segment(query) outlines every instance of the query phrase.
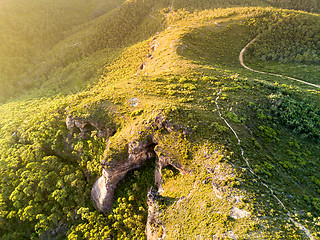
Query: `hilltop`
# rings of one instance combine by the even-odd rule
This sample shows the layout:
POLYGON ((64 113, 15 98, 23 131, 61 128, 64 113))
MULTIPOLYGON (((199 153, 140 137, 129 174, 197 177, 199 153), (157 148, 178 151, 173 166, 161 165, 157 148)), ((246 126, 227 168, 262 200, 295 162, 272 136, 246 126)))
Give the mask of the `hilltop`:
POLYGON ((320 239, 320 149, 319 52, 320 14, 273 7, 283 7, 318 12, 319 8, 317 1, 190 1, 154 1, 150 0, 122 1, 52 1, 50 5, 36 5, 31 0, 24 2, 16 0, 6 2, 6 8, 1 5, 0 19, 8 19, 9 14, 28 21, 25 25, 31 28, 42 19, 46 18, 45 29, 29 30, 30 41, 21 38, 21 43, 9 49, 10 44, 23 36, 4 23, 7 36, 0 59, 12 56, 11 63, 1 64, 2 95, 0 130, 0 235, 2 239, 159 239, 320 239), (18 14, 21 8, 24 4, 37 13, 31 18, 18 14), (245 69, 238 60, 242 51, 245 69), (66 11, 76 5, 72 12, 66 11))

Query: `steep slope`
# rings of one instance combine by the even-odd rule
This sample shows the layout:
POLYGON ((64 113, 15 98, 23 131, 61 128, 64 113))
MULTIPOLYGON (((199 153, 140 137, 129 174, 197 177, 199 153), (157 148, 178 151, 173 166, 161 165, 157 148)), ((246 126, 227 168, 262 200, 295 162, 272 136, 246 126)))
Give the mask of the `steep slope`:
POLYGON ((293 9, 300 10, 315 12, 319 12, 320 10, 320 1, 318 0, 276 0, 267 0, 266 2, 272 3, 273 4, 278 7, 285 8, 289 8, 293 9))
MULTIPOLYGON (((111 58, 99 66, 104 69, 98 81, 82 92, 62 95, 33 90, 31 94, 1 105, 0 146, 0 233, 3 239, 41 238, 46 239, 144 239, 147 235, 150 239, 160 237, 167 239, 209 239, 213 238, 250 239, 319 239, 319 138, 319 90, 282 78, 253 73, 242 67, 238 59, 240 51, 252 38, 256 30, 251 23, 267 16, 285 16, 289 13, 303 20, 297 12, 257 8, 231 8, 189 12, 183 9, 171 11, 171 2, 149 4, 140 17, 123 15, 117 9, 110 15, 105 15, 65 41, 78 41, 82 43, 77 50, 63 48, 65 42, 58 44, 53 51, 63 59, 71 53, 76 55, 66 62, 98 61, 113 47, 118 47, 111 58), (110 33, 98 34, 110 26, 102 27, 113 14, 120 14, 116 24, 127 26, 127 35, 119 31, 112 39, 110 33), (124 16, 136 21, 123 23, 124 16), (89 52, 77 55, 79 49, 89 52), (21 223, 19 229, 13 228, 17 222, 21 223), (161 22, 168 25, 150 26, 161 22), (93 39, 99 35, 103 41, 93 39), (84 32, 92 37, 86 39, 84 32), (109 213, 100 213, 97 208, 109 213)), ((122 8, 136 7, 132 14, 139 12, 145 5, 129 1, 122 8)), ((318 20, 320 16, 304 14, 307 18, 318 20)), ((255 55, 246 55, 244 60, 256 59, 255 55)), ((268 38, 273 31, 266 29, 264 34, 268 38)), ((314 64, 304 63, 311 69, 314 64)))
MULTIPOLYGON (((1 26, 0 39, 1 43, 0 48, 0 58, 1 62, 0 67, 0 80, 1 84, 0 93, 2 101, 11 96, 15 93, 19 93, 27 87, 33 86, 38 83, 33 80, 38 77, 36 74, 32 74, 33 71, 39 71, 39 65, 44 55, 46 55, 47 50, 52 48, 58 42, 76 32, 80 25, 88 22, 111 10, 124 1, 110 1, 106 0, 92 1, 81 1, 77 0, 67 1, 38 1, 30 0, 24 1, 16 0, 10 1, 4 0, 0 6, 0 28, 1 26)), ((48 58, 52 58, 55 56, 44 56, 48 58)), ((47 71, 53 71, 51 66, 47 71)))

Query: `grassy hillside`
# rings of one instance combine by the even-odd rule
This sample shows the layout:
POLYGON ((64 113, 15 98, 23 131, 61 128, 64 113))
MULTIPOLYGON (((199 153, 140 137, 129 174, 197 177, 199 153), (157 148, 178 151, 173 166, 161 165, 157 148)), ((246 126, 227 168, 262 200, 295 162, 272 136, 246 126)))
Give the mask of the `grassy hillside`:
POLYGON ((300 10, 315 12, 319 12, 320 10, 320 1, 318 0, 276 0, 267 0, 266 2, 272 3, 275 6, 283 8, 289 8, 293 9, 300 10))
POLYGON ((312 83, 319 84, 319 74, 317 70, 319 69, 320 44, 318 40, 320 31, 319 24, 319 19, 318 15, 313 15, 297 12, 280 11, 271 13, 263 13, 252 19, 250 23, 253 27, 252 38, 257 36, 257 41, 249 47, 247 55, 247 60, 250 65, 254 66, 258 69, 263 69, 272 72, 283 73, 288 76, 302 78, 312 83), (274 23, 270 27, 270 22, 274 23))
MULTIPOLYGON (((6 0, 1 2, 0 9, 0 28, 1 26, 0 39, 1 43, 0 48, 0 80, 1 84, 0 93, 2 101, 14 94, 21 93, 25 88, 29 88, 39 83, 34 79, 40 77, 32 72, 38 71, 41 60, 45 56, 47 51, 60 41, 71 35, 79 29, 79 25, 86 23, 91 19, 95 19, 100 15, 111 10, 124 1, 93 0, 87 1, 74 0, 70 1, 36 1, 32 0, 22 1, 17 0, 9 1, 6 0)), ((52 67, 46 65, 47 71, 52 71, 52 67)), ((48 58, 55 58, 52 55, 48 58)))
MULTIPOLYGON (((246 7, 252 5, 265 6, 267 1, 243 2, 242 8, 239 1, 205 1, 201 2, 175 1, 171 12, 171 1, 125 1, 120 7, 80 26, 80 20, 76 28, 46 49, 37 66, 32 67, 24 74, 35 77, 30 83, 21 86, 25 93, 0 105, 2 116, 0 123, 0 239, 145 239, 145 228, 148 214, 147 191, 154 185, 155 163, 158 157, 169 157, 173 165, 162 169, 163 187, 158 203, 162 228, 155 225, 156 232, 167 239, 311 239, 320 239, 320 167, 319 163, 320 111, 319 90, 288 79, 251 72, 240 65, 239 54, 243 47, 260 33, 262 37, 245 54, 245 62, 254 68, 268 69, 315 83, 319 80, 309 71, 317 73, 318 63, 317 40, 319 15, 271 8, 246 7), (106 215, 97 211, 90 197, 91 188, 102 172, 101 161, 128 158, 128 142, 146 140, 152 138, 157 156, 148 160, 144 167, 130 171, 117 186, 112 211, 106 215), (85 133, 78 131, 70 132, 66 126, 67 115, 94 123, 85 133), (114 132, 113 136, 102 135, 94 125, 99 123, 114 132), (155 123, 159 116, 163 117, 173 130, 162 128, 155 123), (310 52, 312 56, 301 62, 296 60, 297 56, 310 52), (280 46, 275 59, 268 59, 275 52, 276 46, 280 46), (180 166, 186 174, 182 174, 174 166, 180 166), (302 64, 308 71, 294 67, 302 64), (287 54, 287 47, 297 49, 287 54), (218 6, 231 8, 210 9, 218 6)), ((93 9, 108 2, 87 2, 93 9)), ((93 12, 88 10, 82 13, 87 17, 93 12)))

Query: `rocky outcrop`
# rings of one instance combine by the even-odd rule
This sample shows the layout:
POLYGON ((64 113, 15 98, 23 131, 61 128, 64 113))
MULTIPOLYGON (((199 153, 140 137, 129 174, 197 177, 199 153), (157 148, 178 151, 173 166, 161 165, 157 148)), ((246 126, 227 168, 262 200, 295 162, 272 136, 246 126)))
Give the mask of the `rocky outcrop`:
POLYGON ((240 209, 236 207, 233 207, 231 210, 231 212, 230 217, 234 219, 238 219, 243 218, 250 216, 250 212, 243 210, 240 209))
POLYGON ((163 180, 162 177, 161 170, 169 165, 173 166, 175 168, 180 171, 180 173, 184 175, 186 174, 190 174, 190 172, 185 169, 179 164, 175 162, 171 159, 169 155, 164 152, 159 145, 157 145, 154 150, 154 151, 157 156, 155 171, 155 185, 160 193, 163 192, 162 184, 163 180))
POLYGON ((154 120, 154 123, 152 125, 153 127, 157 127, 159 130, 164 129, 169 132, 173 132, 175 129, 175 127, 173 123, 167 120, 166 119, 163 115, 159 114, 154 120))
MULTIPOLYGON (((101 164, 103 168, 102 175, 95 183, 92 189, 91 194, 93 200, 97 208, 101 211, 106 213, 110 211, 112 207, 114 192, 119 181, 123 179, 126 173, 131 170, 140 167, 145 163, 147 159, 157 156, 155 172, 155 185, 161 193, 162 189, 162 179, 161 170, 166 166, 171 165, 183 174, 191 174, 172 159, 169 154, 166 154, 151 136, 147 136, 143 137, 141 136, 136 140, 130 141, 126 149, 127 153, 117 153, 104 159, 101 164)), ((162 115, 158 115, 150 126, 153 128, 164 129, 169 132, 181 129, 180 127, 176 127, 173 123, 165 119, 162 115)), ((74 127, 78 127, 80 130, 85 126, 85 122, 76 122, 71 119, 69 124, 70 132, 74 127)), ((110 146, 110 142, 107 144, 110 146)))
POLYGON ((68 115, 66 119, 66 124, 67 128, 72 134, 75 133, 80 133, 80 137, 82 138, 86 138, 91 136, 92 131, 96 131, 97 136, 100 137, 110 137, 114 132, 114 130, 105 126, 105 124, 97 121, 89 120, 76 117, 72 116, 73 115, 68 115))
POLYGON ((93 187, 91 194, 92 198, 95 203, 96 207, 101 211, 106 213, 110 211, 112 206, 114 193, 117 183, 124 178, 125 174, 130 170, 141 167, 147 159, 154 157, 154 150, 153 152, 154 145, 152 142, 146 141, 140 141, 137 140, 129 142, 128 147, 128 157, 119 161, 118 159, 103 160, 101 164, 102 164, 103 168, 102 175, 96 182, 93 187))
POLYGON ((182 134, 187 135, 192 132, 190 127, 186 127, 178 125, 175 124, 168 120, 161 114, 159 114, 155 119, 153 124, 152 125, 153 127, 157 127, 159 130, 164 129, 169 132, 177 131, 182 130, 182 134))
POLYGON ((161 197, 152 187, 148 193, 148 197, 147 201, 148 205, 148 216, 146 226, 146 231, 145 229, 146 235, 148 240, 155 240, 164 239, 165 235, 165 230, 163 225, 162 224, 160 216, 160 209, 157 200, 161 197))

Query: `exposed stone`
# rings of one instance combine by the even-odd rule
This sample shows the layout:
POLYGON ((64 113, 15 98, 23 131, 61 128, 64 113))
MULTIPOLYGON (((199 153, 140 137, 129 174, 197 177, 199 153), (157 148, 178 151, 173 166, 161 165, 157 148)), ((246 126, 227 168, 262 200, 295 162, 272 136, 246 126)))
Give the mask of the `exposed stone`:
POLYGON ((110 137, 114 132, 114 130, 105 126, 106 125, 100 122, 91 120, 83 119, 69 115, 68 115, 66 119, 66 126, 69 131, 73 134, 74 133, 80 133, 80 137, 82 138, 86 138, 90 136, 92 131, 96 131, 98 133, 96 133, 98 137, 110 137))
POLYGON ((130 105, 133 107, 134 107, 138 106, 139 102, 139 99, 135 98, 131 98, 129 101, 130 105))
POLYGON ((169 165, 169 158, 164 156, 160 156, 160 154, 156 152, 156 153, 158 156, 158 160, 156 161, 155 174, 155 185, 158 189, 159 192, 163 192, 162 184, 163 180, 161 172, 162 168, 163 168, 169 165))
POLYGON ((128 155, 127 159, 119 160, 121 161, 112 159, 109 161, 105 160, 101 163, 103 167, 102 177, 99 178, 94 185, 91 194, 92 198, 96 205, 99 210, 103 212, 109 212, 112 207, 114 192, 116 188, 117 183, 124 178, 125 174, 130 170, 141 167, 145 162, 148 159, 154 156, 153 150, 154 146, 153 142, 145 141, 140 141, 137 140, 129 142, 128 147, 128 155))
POLYGON ((157 200, 160 196, 159 195, 152 187, 148 193, 147 204, 148 202, 148 215, 145 232, 148 240, 155 240, 164 239, 165 235, 164 227, 161 221, 159 205, 158 206, 157 200))
POLYGON ((161 114, 159 114, 155 119, 153 125, 155 127, 156 127, 161 130, 161 129, 165 129, 166 131, 171 132, 181 130, 184 135, 190 134, 191 132, 191 128, 189 127, 184 127, 179 125, 175 125, 175 124, 168 120, 161 114))
POLYGON ((169 132, 173 132, 175 129, 175 127, 173 123, 165 119, 165 117, 163 115, 159 114, 155 119, 153 125, 154 126, 155 126, 159 129, 163 129, 163 128, 169 132))
POLYGON ((221 190, 219 185, 212 180, 212 189, 216 195, 217 198, 222 199, 223 194, 221 190))
POLYGON ((139 67, 140 70, 143 70, 145 68, 145 64, 143 62, 139 67))
POLYGON ((173 166, 175 168, 180 171, 180 173, 184 175, 186 174, 190 174, 190 171, 189 171, 185 169, 179 164, 173 161, 172 160, 167 154, 165 154, 163 150, 162 151, 159 145, 157 145, 154 150, 154 151, 158 157, 157 162, 156 160, 155 175, 155 185, 160 193, 163 192, 162 183, 163 181, 161 171, 164 168, 169 165, 173 166))
POLYGON ((233 207, 231 210, 231 212, 230 217, 234 219, 238 219, 243 218, 250 216, 250 213, 248 211, 242 210, 236 207, 233 207))
POLYGON ((69 115, 68 115, 66 119, 66 126, 69 131, 74 131, 75 124, 73 116, 69 115))
MULTIPOLYGON (((129 142, 124 157, 120 153, 110 158, 103 160, 101 164, 103 168, 102 176, 95 183, 91 192, 92 199, 99 210, 106 213, 110 211, 112 207, 114 193, 117 183, 122 180, 127 172, 133 169, 141 167, 147 160, 157 155, 158 157, 155 170, 155 183, 160 193, 162 190, 162 177, 161 172, 162 168, 170 165, 179 170, 181 174, 191 174, 188 170, 184 169, 181 165, 171 159, 169 155, 164 154, 160 147, 156 145, 155 141, 150 136, 143 138, 145 140, 134 140, 129 142)), ((167 120, 160 114, 155 119, 151 126, 161 129, 163 128, 170 132, 180 128, 175 128, 174 124, 167 120)), ((70 129, 76 127, 81 130, 85 126, 85 122, 73 121, 73 119, 67 118, 70 129)), ((111 143, 108 141, 107 149, 111 143)), ((99 127, 91 123, 95 127, 99 127)))
POLYGON ((156 50, 157 46, 158 45, 152 45, 151 47, 151 51, 154 52, 156 50))

